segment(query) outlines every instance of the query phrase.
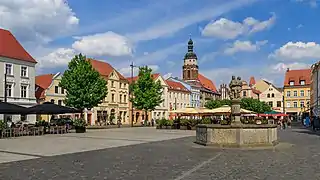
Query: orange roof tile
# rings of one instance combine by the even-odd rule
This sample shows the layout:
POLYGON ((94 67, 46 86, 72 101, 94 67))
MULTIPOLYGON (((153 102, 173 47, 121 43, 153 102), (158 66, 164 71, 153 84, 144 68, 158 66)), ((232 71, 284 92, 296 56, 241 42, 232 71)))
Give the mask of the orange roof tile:
POLYGON ((256 84, 255 78, 252 76, 250 77, 249 86, 252 86, 256 84))
POLYGON ((252 92, 255 94, 261 94, 261 91, 258 90, 254 88, 252 88, 252 92))
POLYGON ((40 75, 35 77, 35 83, 37 87, 37 92, 36 90, 35 95, 37 99, 44 98, 44 93, 47 88, 51 85, 53 77, 54 77, 54 74, 43 74, 45 75, 40 75))
POLYGON ((169 90, 181 91, 185 92, 189 92, 189 90, 179 82, 172 81, 168 80, 166 80, 166 82, 168 85, 169 90))
POLYGON ((290 70, 288 69, 285 74, 284 85, 285 86, 290 86, 290 81, 293 81, 295 86, 296 86, 300 85, 300 81, 303 80, 305 81, 305 85, 310 85, 311 83, 311 69, 306 69, 294 70, 290 70))
POLYGON ((127 79, 109 64, 109 63, 88 58, 88 59, 90 62, 93 68, 100 73, 101 77, 102 76, 108 77, 113 70, 116 72, 121 80, 125 80, 127 79))
MULTIPOLYGON (((132 83, 132 81, 137 81, 139 77, 140 76, 136 76, 132 78, 130 77, 125 78, 130 82, 128 83, 132 83)), ((160 73, 154 73, 156 74, 152 74, 153 81, 154 80, 156 80, 160 75, 160 73)))
POLYGON ((203 87, 204 87, 214 92, 217 92, 217 90, 214 84, 211 80, 200 74, 198 74, 198 79, 203 87))
POLYGON ((12 34, 12 33, 7 30, 1 29, 0 30, 0 56, 10 58, 28 62, 37 63, 35 59, 28 53, 16 39, 12 34))

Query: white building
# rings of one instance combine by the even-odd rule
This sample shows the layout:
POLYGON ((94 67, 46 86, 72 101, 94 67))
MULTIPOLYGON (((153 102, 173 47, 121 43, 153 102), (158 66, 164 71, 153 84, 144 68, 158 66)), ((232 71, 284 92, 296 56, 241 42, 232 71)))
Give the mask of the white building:
POLYGON ((180 109, 183 108, 190 107, 190 92, 182 83, 171 80, 166 80, 166 82, 168 85, 168 101, 170 110, 180 109))
MULTIPOLYGON (((0 85, 0 100, 5 102, 5 87, 7 91, 7 102, 12 103, 23 106, 28 107, 32 106, 36 104, 35 91, 35 69, 36 61, 22 46, 10 32, 6 30, 0 29, 0 69, 3 69, 0 72, 0 78, 2 82, 0 85), (7 75, 6 78, 7 84, 5 85, 5 71, 7 75)), ((34 123, 36 120, 36 115, 21 116, 19 115, 7 115, 7 119, 16 122, 22 120, 26 120, 31 123, 34 123)), ((3 115, 0 115, 0 119, 3 119, 3 115)))

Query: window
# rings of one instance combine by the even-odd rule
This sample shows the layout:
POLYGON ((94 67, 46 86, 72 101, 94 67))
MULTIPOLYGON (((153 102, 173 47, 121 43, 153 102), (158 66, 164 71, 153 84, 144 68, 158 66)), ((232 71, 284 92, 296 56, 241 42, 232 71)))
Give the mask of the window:
POLYGON ((114 94, 112 94, 112 102, 114 102, 114 94))
POLYGON ((300 80, 300 85, 305 85, 305 80, 300 80))
POLYGON ((307 91, 307 96, 310 96, 310 90, 307 91))
POLYGON ((127 96, 125 94, 124 96, 124 102, 126 103, 127 100, 127 96))
POLYGON ((287 101, 286 106, 289 107, 291 106, 289 101, 288 103, 287 101))
POLYGON ((300 96, 304 96, 304 90, 300 90, 300 96))
POLYGON ((6 85, 7 97, 12 97, 12 84, 8 84, 6 85))
POLYGON ((243 97, 246 97, 247 96, 247 92, 245 91, 243 91, 243 97))
POLYGON ((57 86, 55 86, 55 93, 57 93, 58 95, 59 91, 59 87, 57 86))
POLYGON ((310 102, 308 100, 307 102, 307 106, 309 109, 310 105, 310 102))
POLYGON ((21 66, 21 77, 27 77, 27 67, 25 66, 21 66))
POLYGON ((61 94, 64 94, 65 93, 65 89, 61 87, 61 94))
POLYGON ((275 96, 273 92, 271 96, 273 99, 275 96))
POLYGON ((273 88, 269 88, 269 91, 273 91, 273 88))
POLYGON ((21 98, 26 98, 27 96, 27 85, 21 85, 21 90, 20 94, 21 98))
POLYGON ((55 102, 54 98, 53 100, 52 98, 50 102, 54 104, 55 102))
POLYGON ((120 83, 120 88, 122 88, 122 83, 120 83))
POLYGON ((58 105, 62 105, 62 100, 58 100, 58 105))
POLYGON ((271 101, 269 101, 268 104, 270 107, 273 107, 273 102, 271 101))
POLYGON ((294 81, 289 81, 289 85, 292 86, 294 85, 294 81))
POLYGON ((121 104, 122 101, 122 95, 120 93, 120 99, 119 100, 121 104))
POLYGON ((301 108, 306 106, 304 106, 304 101, 300 101, 300 106, 301 108))
POLYGON ((11 64, 7 64, 5 65, 6 69, 6 74, 9 75, 13 75, 13 69, 12 71, 13 65, 11 64))
POLYGON ((294 95, 292 96, 296 97, 297 95, 297 91, 294 91, 294 95))
POLYGON ((294 109, 295 108, 297 108, 297 102, 293 102, 294 109))
POLYGON ((270 94, 267 94, 267 98, 270 98, 270 94))
POLYGON ((111 81, 111 86, 114 87, 116 87, 114 85, 114 81, 111 81))
POLYGON ((287 91, 287 97, 290 97, 291 95, 291 91, 287 91))
POLYGON ((27 119, 27 115, 21 115, 20 118, 21 121, 26 121, 27 119))
POLYGON ((277 107, 281 107, 281 101, 277 101, 277 107))

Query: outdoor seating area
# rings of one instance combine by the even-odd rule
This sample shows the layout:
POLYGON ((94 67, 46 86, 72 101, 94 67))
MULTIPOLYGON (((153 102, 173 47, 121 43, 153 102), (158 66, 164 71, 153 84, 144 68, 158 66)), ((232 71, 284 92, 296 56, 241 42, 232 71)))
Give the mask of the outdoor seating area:
MULTIPOLYGON (((16 122, 12 122, 5 119, 6 120, 0 120, 0 138, 6 138, 24 136, 35 136, 47 134, 61 134, 68 133, 73 123, 64 119, 53 119, 53 122, 48 122, 41 120, 37 120, 35 124, 21 121, 16 122)), ((17 114, 23 115, 32 114, 48 114, 53 115, 57 114, 74 113, 79 113, 79 110, 72 108, 58 105, 48 102, 42 103, 44 104, 39 104, 29 108, 26 108, 18 105, 5 102, 0 102, 0 114, 8 115, 17 114)), ((76 122, 76 125, 80 123, 82 127, 86 125, 81 122, 76 122)))

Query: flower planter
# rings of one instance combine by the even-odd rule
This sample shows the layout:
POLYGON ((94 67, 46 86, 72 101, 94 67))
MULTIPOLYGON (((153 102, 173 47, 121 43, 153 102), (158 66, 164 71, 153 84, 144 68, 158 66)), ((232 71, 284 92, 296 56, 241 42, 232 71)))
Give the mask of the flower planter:
POLYGON ((180 126, 180 130, 187 130, 189 128, 186 126, 180 126))
POLYGON ((166 129, 172 129, 172 126, 166 126, 166 129))
POLYGON ((85 133, 86 131, 86 127, 83 127, 75 126, 76 133, 85 133))

